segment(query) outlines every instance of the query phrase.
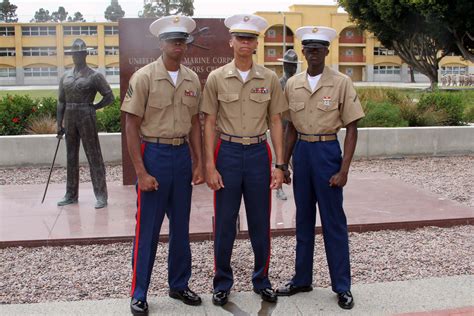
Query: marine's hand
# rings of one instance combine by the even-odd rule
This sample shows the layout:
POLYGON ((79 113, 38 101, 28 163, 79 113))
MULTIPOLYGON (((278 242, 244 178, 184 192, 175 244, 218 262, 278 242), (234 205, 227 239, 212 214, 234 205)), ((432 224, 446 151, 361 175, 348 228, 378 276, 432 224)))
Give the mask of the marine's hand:
POLYGON ((275 168, 272 173, 270 185, 270 189, 277 189, 281 188, 284 178, 283 171, 279 169, 275 168))
POLYGON ((139 176, 138 177, 138 181, 139 189, 142 191, 154 191, 158 190, 159 184, 156 178, 147 173, 146 174, 139 176))
POLYGON ((222 178, 220 174, 215 167, 208 167, 206 171, 206 181, 209 188, 215 191, 225 187, 224 186, 222 178))
POLYGON ((65 129, 61 126, 58 126, 57 131, 57 133, 56 138, 61 139, 65 133, 65 129))
POLYGON ((292 180, 291 179, 291 172, 289 170, 285 170, 287 171, 284 171, 284 178, 283 183, 288 184, 286 185, 290 185, 292 180))
POLYGON ((332 176, 329 181, 329 186, 332 187, 343 187, 346 185, 348 177, 348 173, 343 171, 339 171, 339 172, 332 176))
POLYGON ((205 182, 203 169, 201 164, 193 167, 192 180, 192 185, 197 185, 201 184, 205 182))

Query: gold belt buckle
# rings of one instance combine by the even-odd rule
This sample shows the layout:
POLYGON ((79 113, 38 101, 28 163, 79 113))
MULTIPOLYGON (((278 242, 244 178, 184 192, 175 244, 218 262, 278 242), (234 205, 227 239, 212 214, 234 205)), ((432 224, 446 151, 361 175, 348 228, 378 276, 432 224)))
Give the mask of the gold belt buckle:
POLYGON ((251 138, 249 137, 242 137, 242 144, 245 145, 251 145, 251 138))
POLYGON ((181 145, 181 139, 179 138, 173 138, 172 143, 173 146, 177 146, 181 145))

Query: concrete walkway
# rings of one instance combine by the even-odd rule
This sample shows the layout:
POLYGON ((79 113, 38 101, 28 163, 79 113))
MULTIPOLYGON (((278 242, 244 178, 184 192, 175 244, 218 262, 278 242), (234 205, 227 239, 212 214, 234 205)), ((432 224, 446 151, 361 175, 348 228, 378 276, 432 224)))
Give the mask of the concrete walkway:
MULTIPOLYGON (((45 185, 0 185, 0 248, 12 246, 33 246, 77 244, 119 241, 131 241, 134 235, 136 204, 136 194, 134 186, 124 186, 119 183, 108 183, 109 199, 109 207, 99 210, 94 209, 95 198, 90 183, 80 183, 79 203, 62 207, 55 205, 64 194, 65 184, 51 184, 45 202, 40 204, 45 185)), ((385 229, 410 229, 432 225, 445 227, 470 224, 474 218, 474 209, 430 192, 382 173, 353 173, 345 189, 344 203, 350 231, 358 232, 385 229)), ((214 213, 212 191, 204 185, 194 188, 190 225, 190 234, 193 241, 212 239, 212 220, 214 213)), ((274 198, 272 202, 271 227, 273 235, 295 235, 295 208, 292 187, 284 185, 284 189, 288 197, 285 202, 274 198)), ((240 212, 239 237, 245 237, 248 231, 245 208, 242 202, 240 212)), ((168 232, 168 224, 166 220, 160 233, 166 238, 168 232)), ((317 232, 321 231, 319 218, 317 224, 317 232)))
MULTIPOLYGON (((336 297, 329 288, 316 288, 313 292, 299 294, 289 298, 279 298, 278 304, 274 305, 262 302, 257 294, 245 292, 232 293, 228 304, 222 308, 212 305, 210 294, 202 295, 203 303, 200 307, 192 307, 167 297, 154 297, 149 299, 150 309, 150 315, 270 315, 275 316, 284 315, 393 315, 411 313, 426 315, 434 314, 439 315, 474 315, 474 275, 459 276, 407 281, 355 285, 352 290, 356 304, 352 310, 346 311, 339 308, 336 301, 336 297)), ((54 302, 50 303, 7 305, 0 305, 0 315, 129 315, 129 299, 112 299, 97 301, 54 302)))

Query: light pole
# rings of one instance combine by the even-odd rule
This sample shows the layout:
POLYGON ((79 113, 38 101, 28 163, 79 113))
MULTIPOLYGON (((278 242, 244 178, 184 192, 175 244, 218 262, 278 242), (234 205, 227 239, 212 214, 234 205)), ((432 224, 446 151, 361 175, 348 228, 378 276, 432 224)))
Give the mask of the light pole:
POLYGON ((285 12, 280 11, 279 13, 282 14, 283 18, 283 55, 285 54, 286 50, 286 17, 284 13, 285 12))

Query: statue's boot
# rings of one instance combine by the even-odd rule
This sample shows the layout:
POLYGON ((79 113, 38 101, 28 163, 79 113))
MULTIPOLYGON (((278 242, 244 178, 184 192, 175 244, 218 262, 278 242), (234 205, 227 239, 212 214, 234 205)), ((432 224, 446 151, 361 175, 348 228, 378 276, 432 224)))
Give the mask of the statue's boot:
POLYGON ((57 203, 57 206, 63 206, 71 204, 74 204, 78 202, 78 199, 76 198, 71 197, 66 195, 64 198, 57 203))
POLYGON ((96 208, 94 209, 99 209, 103 208, 107 206, 107 199, 103 198, 98 198, 94 207, 96 208))

